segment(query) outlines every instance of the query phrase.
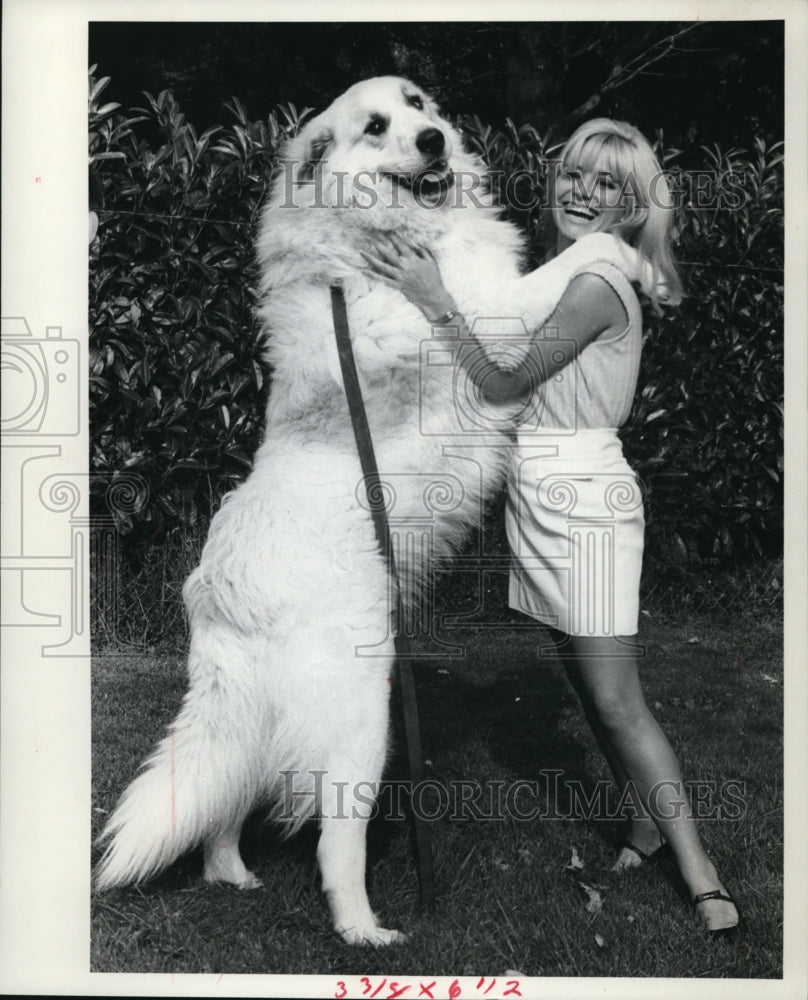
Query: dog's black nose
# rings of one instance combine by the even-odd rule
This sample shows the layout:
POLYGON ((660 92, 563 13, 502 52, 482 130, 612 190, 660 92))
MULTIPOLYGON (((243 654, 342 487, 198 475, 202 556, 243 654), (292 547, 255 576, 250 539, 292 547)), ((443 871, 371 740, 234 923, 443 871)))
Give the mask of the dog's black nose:
POLYGON ((429 128, 420 132, 416 139, 416 145, 419 151, 424 154, 429 156, 436 157, 443 153, 445 146, 445 138, 442 132, 436 128, 429 128))

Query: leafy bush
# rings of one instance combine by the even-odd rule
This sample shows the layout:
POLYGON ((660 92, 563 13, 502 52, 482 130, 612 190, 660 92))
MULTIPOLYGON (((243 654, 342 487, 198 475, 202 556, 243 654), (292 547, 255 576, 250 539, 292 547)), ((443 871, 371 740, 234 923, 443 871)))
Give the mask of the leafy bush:
POLYGON ((783 484, 783 184, 781 144, 768 148, 756 139, 752 153, 704 149, 716 197, 729 207, 710 212, 685 204, 681 212, 677 251, 682 261, 688 295, 678 310, 648 321, 639 392, 625 434, 626 448, 644 479, 648 493, 650 542, 669 559, 678 551, 681 560, 747 560, 782 552, 783 484))
MULTIPOLYGON (((146 479, 150 493, 139 510, 119 512, 119 529, 128 533, 130 553, 183 525, 202 525, 223 494, 245 476, 260 435, 269 373, 263 370, 253 309, 256 275, 252 249, 254 222, 271 178, 280 144, 307 116, 289 105, 254 123, 238 100, 228 106, 232 121, 198 135, 166 91, 127 116, 117 105, 99 103, 109 79, 90 80, 90 202, 101 223, 90 251, 91 436, 92 468, 102 478, 135 471, 146 479)), ((783 341, 782 320, 782 159, 779 147, 754 141, 751 151, 703 149, 713 195, 726 201, 718 211, 685 201, 679 213, 677 246, 689 294, 681 308, 662 317, 648 316, 640 388, 624 437, 627 454, 645 482, 650 550, 663 562, 748 560, 781 550, 783 341)), ((494 169, 500 194, 517 174, 522 205, 544 189, 549 146, 533 127, 509 123, 500 132, 472 117, 458 122, 468 141, 494 169)), ((528 233, 537 262, 545 238, 539 197, 535 208, 509 211, 528 233)), ((677 156, 659 149, 668 169, 677 156)))
POLYGON ((98 104, 109 78, 92 83, 90 103, 91 207, 99 218, 98 235, 90 247, 91 457, 93 471, 108 476, 126 471, 139 473, 150 486, 144 505, 134 514, 118 512, 122 529, 153 540, 183 521, 192 524, 207 516, 222 494, 245 476, 260 435, 267 382, 253 316, 255 273, 252 247, 255 218, 269 183, 279 144, 301 121, 294 108, 270 116, 266 122, 248 123, 245 109, 235 100, 230 109, 235 121, 227 128, 211 128, 199 136, 184 118, 169 91, 148 99, 148 107, 127 118, 115 104, 98 104), (161 144, 154 149, 135 126, 148 127, 161 144))

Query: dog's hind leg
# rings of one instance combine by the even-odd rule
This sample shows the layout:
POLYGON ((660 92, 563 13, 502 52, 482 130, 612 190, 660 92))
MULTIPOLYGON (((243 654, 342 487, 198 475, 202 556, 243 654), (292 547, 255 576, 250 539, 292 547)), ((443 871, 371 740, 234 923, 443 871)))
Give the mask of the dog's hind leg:
POLYGON ((241 889, 254 889, 262 887, 262 883, 244 864, 239 849, 239 842, 243 819, 239 819, 205 840, 204 847, 204 881, 209 882, 230 882, 241 889))
POLYGON ((209 630, 205 635, 193 637, 189 661, 190 685, 176 719, 143 768, 123 794, 101 837, 109 842, 96 873, 96 886, 101 889, 143 881, 171 864, 177 857, 202 843, 224 844, 222 851, 207 852, 206 876, 244 883, 250 877, 238 855, 238 834, 241 823, 261 795, 255 761, 260 758, 261 704, 256 705, 255 685, 251 683, 250 661, 241 644, 224 631, 209 630))

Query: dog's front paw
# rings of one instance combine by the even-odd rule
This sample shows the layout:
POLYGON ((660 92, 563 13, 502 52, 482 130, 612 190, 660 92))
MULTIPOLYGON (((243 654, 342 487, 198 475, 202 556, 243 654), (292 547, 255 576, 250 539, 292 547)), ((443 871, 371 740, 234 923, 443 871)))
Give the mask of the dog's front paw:
POLYGON ((404 943, 407 939, 406 935, 401 932, 373 925, 372 927, 360 927, 338 928, 338 932, 345 942, 350 945, 369 945, 375 947, 385 946, 396 943, 404 943))

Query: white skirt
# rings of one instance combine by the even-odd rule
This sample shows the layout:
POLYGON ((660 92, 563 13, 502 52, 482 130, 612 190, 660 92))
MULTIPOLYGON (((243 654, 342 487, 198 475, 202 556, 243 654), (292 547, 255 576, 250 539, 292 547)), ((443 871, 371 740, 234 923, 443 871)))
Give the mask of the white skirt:
POLYGON ((644 517, 640 483, 623 456, 621 443, 614 428, 571 431, 569 435, 536 435, 516 449, 509 476, 506 526, 511 552, 509 606, 567 634, 578 636, 631 636, 638 632, 639 591, 644 535, 644 517))

